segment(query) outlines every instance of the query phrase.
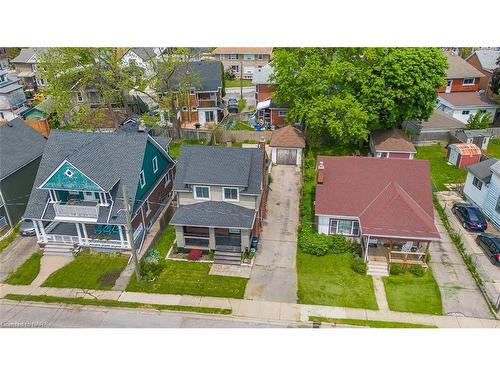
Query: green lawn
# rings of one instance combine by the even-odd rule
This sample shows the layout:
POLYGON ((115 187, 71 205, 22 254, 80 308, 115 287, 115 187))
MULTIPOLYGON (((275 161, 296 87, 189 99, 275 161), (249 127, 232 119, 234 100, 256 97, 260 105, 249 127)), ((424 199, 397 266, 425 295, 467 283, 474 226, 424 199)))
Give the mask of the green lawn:
POLYGON ((69 298, 65 297, 59 297, 43 295, 30 295, 8 294, 3 298, 10 300, 34 302, 57 303, 98 306, 130 308, 146 308, 158 310, 166 310, 192 312, 200 313, 221 314, 231 314, 232 310, 230 309, 192 306, 173 305, 143 304, 145 303, 127 302, 104 299, 69 298))
MULTIPOLYGON (((240 87, 240 80, 225 80, 225 87, 227 88, 240 87)), ((254 86, 251 80, 243 80, 242 82, 242 86, 245 87, 247 87, 254 86)))
POLYGON ((442 315, 442 305, 440 292, 430 269, 422 277, 418 277, 408 272, 402 275, 383 277, 384 286, 388 303, 391 310, 396 311, 417 313, 442 315))
POLYGON ((93 289, 100 289, 109 290, 113 287, 116 280, 127 264, 128 258, 119 254, 111 254, 95 253, 86 251, 79 254, 73 261, 49 276, 42 286, 47 287, 72 288, 93 289))
POLYGON ((242 99, 238 100, 238 112, 242 113, 245 108, 247 103, 246 99, 242 99))
POLYGON ((254 131, 255 129, 246 122, 238 121, 232 130, 243 131, 254 131))
POLYGON ((5 238, 0 241, 0 253, 4 250, 11 244, 14 239, 19 233, 19 226, 16 226, 11 234, 5 238))
POLYGON ((454 166, 447 164, 447 155, 445 147, 438 144, 436 145, 416 147, 417 151, 416 158, 419 159, 429 160, 430 162, 431 175, 435 188, 438 191, 448 190, 445 185, 447 183, 461 183, 465 182, 467 171, 464 169, 460 169, 454 166))
POLYGON ((321 256, 316 256, 299 252, 297 254, 298 290, 298 302, 302 304, 309 304, 350 307, 372 309, 378 309, 374 292, 372 276, 360 275, 351 269, 352 254, 337 254, 321 256))
POLYGON ((310 316, 308 321, 314 321, 331 323, 348 325, 355 326, 361 326, 375 328, 438 328, 434 325, 429 325, 406 323, 401 322, 381 321, 370 320, 352 319, 329 318, 314 316, 310 316))
POLYGON ((8 284, 17 285, 30 285, 37 276, 40 270, 40 260, 42 256, 42 252, 35 252, 32 256, 13 273, 11 274, 5 282, 8 284))
POLYGON ((489 156, 500 159, 500 140, 496 139, 491 139, 488 144, 488 147, 487 152, 489 156))
POLYGON ((161 236, 158 240, 154 247, 157 251, 158 250, 163 258, 166 256, 175 239, 175 230, 174 226, 170 225, 163 231, 163 232, 161 236))
POLYGON ((204 145, 208 144, 208 142, 204 140, 196 141, 198 140, 182 140, 184 141, 175 142, 171 142, 168 147, 169 147, 169 155, 173 158, 178 158, 180 153, 180 149, 182 145, 204 145))
POLYGON ((154 293, 205 296, 236 298, 243 298, 247 281, 248 280, 244 278, 209 275, 211 264, 207 263, 182 261, 167 260, 165 268, 157 279, 151 282, 145 281, 137 282, 134 274, 131 279, 126 291, 154 293))

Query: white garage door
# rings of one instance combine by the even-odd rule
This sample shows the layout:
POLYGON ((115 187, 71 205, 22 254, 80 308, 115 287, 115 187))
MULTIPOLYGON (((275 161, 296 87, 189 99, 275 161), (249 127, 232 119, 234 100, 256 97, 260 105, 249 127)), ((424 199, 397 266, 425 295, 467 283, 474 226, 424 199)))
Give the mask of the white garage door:
POLYGON ((277 149, 277 164, 294 165, 296 164, 297 156, 297 150, 295 149, 277 149))

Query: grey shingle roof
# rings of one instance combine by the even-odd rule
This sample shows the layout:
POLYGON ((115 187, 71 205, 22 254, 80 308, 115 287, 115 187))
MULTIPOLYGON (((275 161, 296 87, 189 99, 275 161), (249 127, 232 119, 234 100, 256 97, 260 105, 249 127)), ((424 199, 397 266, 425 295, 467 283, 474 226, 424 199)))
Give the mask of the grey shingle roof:
POLYGON ((214 185, 237 186, 244 187, 243 194, 261 194, 262 166, 265 151, 261 148, 229 148, 206 146, 188 146, 186 145, 181 147, 181 151, 178 161, 174 186, 174 190, 181 191, 187 190, 187 185, 198 184, 214 185))
POLYGON ((467 170, 475 176, 486 183, 489 183, 491 178, 492 173, 490 168, 499 160, 494 158, 493 158, 474 164, 467 167, 467 170))
POLYGON ((214 61, 206 60, 204 61, 190 62, 185 66, 177 69, 172 78, 172 86, 176 89, 188 70, 189 71, 193 85, 196 89, 204 91, 215 91, 220 87, 222 87, 222 65, 220 61, 214 61))
POLYGON ((205 226, 224 228, 252 228, 255 215, 255 210, 246 208, 225 202, 215 201, 209 201, 179 207, 169 223, 175 225, 182 225, 205 226))
POLYGON ((497 68, 496 62, 497 60, 500 56, 500 51, 491 49, 486 49, 488 50, 479 50, 475 52, 483 69, 485 70, 492 71, 497 68))
POLYGON ((22 167, 38 157, 42 155, 47 140, 39 133, 32 128, 19 118, 15 118, 4 125, 0 126, 0 179, 3 179, 18 169, 22 167))
POLYGON ((11 60, 12 63, 27 63, 37 52, 41 52, 47 48, 40 47, 38 48, 29 47, 29 48, 22 48, 18 56, 11 60))
MULTIPOLYGON (((114 198, 114 203, 109 223, 125 223, 123 211, 118 211, 123 208, 122 183, 126 186, 131 202, 134 202, 144 155, 148 134, 136 132, 97 133, 61 131, 53 130, 50 135, 46 149, 43 155, 25 215, 28 218, 41 218, 44 209, 48 194, 45 190, 37 189, 54 170, 66 159, 105 190, 111 191, 114 198)), ((104 209, 99 219, 107 220, 109 212, 104 209)))
POLYGON ((155 58, 156 58, 155 48, 151 47, 135 47, 137 48, 132 48, 131 50, 144 61, 146 62, 155 58))

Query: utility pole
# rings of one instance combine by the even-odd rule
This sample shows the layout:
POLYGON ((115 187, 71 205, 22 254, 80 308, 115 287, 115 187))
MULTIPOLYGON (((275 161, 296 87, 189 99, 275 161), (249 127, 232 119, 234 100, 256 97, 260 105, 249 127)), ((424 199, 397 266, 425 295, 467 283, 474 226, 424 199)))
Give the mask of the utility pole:
POLYGON ((130 240, 130 245, 133 259, 135 268, 136 277, 137 281, 141 281, 141 276, 140 267, 137 255, 137 251, 135 246, 135 242, 133 236, 132 226, 131 222, 130 209, 128 197, 127 189, 125 185, 123 185, 123 194, 125 210, 126 224, 128 236, 130 240))
POLYGON ((240 100, 243 100, 243 68, 243 61, 240 61, 240 100))

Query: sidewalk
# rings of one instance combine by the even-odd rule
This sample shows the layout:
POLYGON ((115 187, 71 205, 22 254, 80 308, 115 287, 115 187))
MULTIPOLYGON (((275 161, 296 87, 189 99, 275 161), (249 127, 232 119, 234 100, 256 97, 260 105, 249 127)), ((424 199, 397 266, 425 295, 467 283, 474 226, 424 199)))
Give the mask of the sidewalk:
POLYGON ((419 314, 337 307, 322 306, 275 302, 222 298, 178 295, 139 293, 115 291, 84 291, 78 289, 47 288, 31 286, 17 286, 0 284, 0 299, 9 294, 44 295, 75 298, 73 297, 107 299, 126 302, 138 302, 148 304, 176 305, 206 307, 227 308, 233 309, 231 316, 265 320, 270 322, 277 321, 289 322, 308 321, 310 316, 319 316, 332 318, 374 320, 433 325, 443 328, 500 328, 500 321, 489 319, 470 318, 451 316, 438 316, 419 314))

